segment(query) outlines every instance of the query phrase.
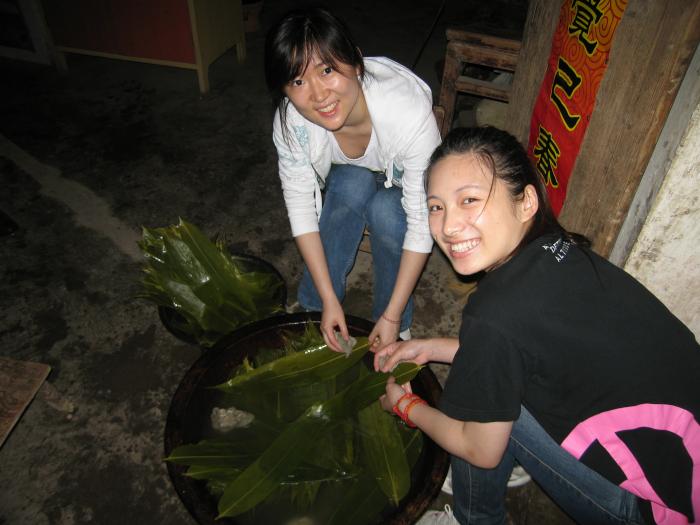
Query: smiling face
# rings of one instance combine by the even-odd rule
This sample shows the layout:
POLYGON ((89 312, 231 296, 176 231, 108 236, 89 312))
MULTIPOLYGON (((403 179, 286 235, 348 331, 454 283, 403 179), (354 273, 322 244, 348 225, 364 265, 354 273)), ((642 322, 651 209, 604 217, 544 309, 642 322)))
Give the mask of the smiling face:
POLYGON ((308 120, 330 131, 335 132, 346 126, 360 125, 369 117, 357 71, 354 67, 346 64, 339 63, 336 70, 329 64, 325 63, 316 54, 312 55, 306 68, 300 75, 291 80, 284 90, 286 95, 297 110, 308 120))
POLYGON ((493 269, 508 260, 527 232, 537 207, 537 198, 532 185, 527 186, 521 196, 513 197, 505 182, 499 178, 494 178, 487 165, 472 154, 449 154, 434 164, 430 172, 428 191, 429 224, 431 232, 438 245, 447 256, 457 273, 464 275, 469 275, 493 269))

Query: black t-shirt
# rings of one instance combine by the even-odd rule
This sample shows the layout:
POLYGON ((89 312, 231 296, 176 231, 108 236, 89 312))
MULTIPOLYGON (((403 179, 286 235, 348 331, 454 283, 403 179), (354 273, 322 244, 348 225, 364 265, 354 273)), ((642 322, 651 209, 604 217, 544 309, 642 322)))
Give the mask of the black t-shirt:
MULTIPOLYGON (((594 253, 551 235, 535 240, 502 266, 484 275, 464 309, 459 344, 439 406, 451 418, 483 422, 516 420, 522 403, 553 438, 594 470, 646 499, 694 518, 691 493, 692 457, 700 460, 700 348, 693 334, 663 304, 630 275, 594 253), (637 467, 653 490, 631 486, 627 479, 637 467), (624 444, 622 453, 613 453, 611 442, 624 444)), ((700 504, 700 487, 696 487, 696 506, 700 504)))

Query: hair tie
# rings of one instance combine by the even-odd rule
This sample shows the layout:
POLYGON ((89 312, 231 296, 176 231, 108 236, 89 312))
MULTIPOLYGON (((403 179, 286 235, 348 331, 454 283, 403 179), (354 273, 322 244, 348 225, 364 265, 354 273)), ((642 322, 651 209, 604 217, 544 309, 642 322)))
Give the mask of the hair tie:
POLYGON ((401 323, 401 320, 395 320, 388 318, 383 312, 380 317, 393 324, 397 324, 397 325, 401 323))

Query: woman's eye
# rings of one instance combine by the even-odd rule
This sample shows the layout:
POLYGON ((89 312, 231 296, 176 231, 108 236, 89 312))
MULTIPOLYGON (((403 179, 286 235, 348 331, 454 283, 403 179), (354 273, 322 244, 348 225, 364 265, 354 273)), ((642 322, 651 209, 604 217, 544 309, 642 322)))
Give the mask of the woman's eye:
POLYGON ((290 83, 292 86, 297 87, 302 85, 303 83, 304 82, 300 79, 293 79, 290 83))
POLYGON ((442 210, 442 208, 440 205, 434 204, 428 207, 430 213, 434 213, 438 212, 442 210))
POLYGON ((471 197, 467 197, 463 199, 463 204, 471 204, 477 202, 478 199, 471 197))
POLYGON ((326 66, 323 70, 323 74, 326 75, 330 74, 333 70, 334 69, 330 66, 326 66))

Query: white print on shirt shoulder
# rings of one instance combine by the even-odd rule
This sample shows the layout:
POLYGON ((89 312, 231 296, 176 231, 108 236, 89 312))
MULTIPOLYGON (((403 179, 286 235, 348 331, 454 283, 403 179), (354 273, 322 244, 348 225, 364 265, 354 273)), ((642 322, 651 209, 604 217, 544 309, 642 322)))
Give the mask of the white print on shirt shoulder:
POLYGON ((305 126, 292 126, 296 137, 301 147, 305 147, 309 144, 308 132, 305 126))
POLYGON ((561 262, 566 256, 569 250, 570 246, 570 242, 559 238, 553 243, 549 244, 545 244, 541 247, 545 250, 551 252, 554 256, 557 262, 561 262))

